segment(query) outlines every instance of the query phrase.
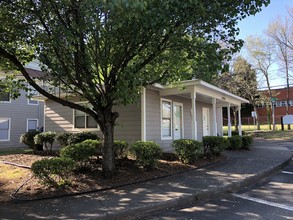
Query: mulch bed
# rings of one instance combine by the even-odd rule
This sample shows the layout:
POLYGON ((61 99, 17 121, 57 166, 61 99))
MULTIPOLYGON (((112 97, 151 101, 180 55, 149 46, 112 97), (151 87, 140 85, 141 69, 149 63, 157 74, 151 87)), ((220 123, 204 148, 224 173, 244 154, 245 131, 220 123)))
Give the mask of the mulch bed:
MULTIPOLYGON (((187 165, 175 160, 171 154, 166 154, 164 158, 158 162, 157 169, 151 170, 145 170, 136 166, 134 159, 126 159, 118 161, 117 166, 117 173, 113 178, 109 179, 104 178, 102 174, 100 161, 95 161, 96 164, 89 170, 85 170, 82 172, 77 172, 72 178, 72 185, 63 190, 61 189, 56 189, 44 186, 35 178, 30 170, 5 164, 5 166, 9 166, 13 169, 27 170, 23 172, 25 176, 19 179, 9 180, 2 180, 0 176, 0 192, 3 196, 0 196, 0 203, 13 201, 14 200, 31 200, 57 196, 80 193, 94 191, 103 190, 124 185, 130 184, 177 174, 193 169, 199 168, 207 165, 226 160, 226 156, 220 156, 219 158, 209 159, 203 159, 197 160, 197 162, 191 165, 187 165)), ((0 169, 3 165, 3 161, 27 166, 31 166, 34 161, 50 157, 45 155, 21 154, 0 156, 0 169)))

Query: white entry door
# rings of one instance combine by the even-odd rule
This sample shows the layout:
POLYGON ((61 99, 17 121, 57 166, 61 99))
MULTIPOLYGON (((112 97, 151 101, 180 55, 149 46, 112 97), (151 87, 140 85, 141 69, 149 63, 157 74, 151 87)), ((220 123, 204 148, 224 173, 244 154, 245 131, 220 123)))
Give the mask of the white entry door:
POLYGON ((175 140, 182 139, 183 137, 183 105, 179 103, 175 103, 174 101, 173 106, 173 129, 174 127, 173 135, 174 133, 173 139, 175 140))
POLYGON ((202 108, 203 124, 203 136, 209 136, 210 134, 210 117, 209 108, 202 107, 204 108, 202 108))

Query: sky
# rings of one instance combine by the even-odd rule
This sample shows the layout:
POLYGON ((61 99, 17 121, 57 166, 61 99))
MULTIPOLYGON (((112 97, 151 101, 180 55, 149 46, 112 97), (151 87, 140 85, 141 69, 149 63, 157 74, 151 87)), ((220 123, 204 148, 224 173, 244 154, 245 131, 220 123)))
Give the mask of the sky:
MULTIPOLYGON (((271 22, 278 16, 284 17, 288 14, 287 9, 293 7, 293 0, 271 0, 271 2, 267 7, 263 7, 261 12, 258 13, 254 16, 250 16, 246 18, 241 21, 239 21, 238 26, 240 29, 240 33, 238 36, 239 39, 241 39, 245 40, 246 37, 250 35, 262 35, 264 31, 268 26, 270 22, 271 22)), ((286 80, 282 79, 277 73, 272 76, 272 81, 271 79, 272 86, 275 86, 284 85, 285 81, 286 80)), ((272 68, 277 69, 279 68, 276 65, 272 68)), ((262 86, 261 84, 260 87, 262 86)))

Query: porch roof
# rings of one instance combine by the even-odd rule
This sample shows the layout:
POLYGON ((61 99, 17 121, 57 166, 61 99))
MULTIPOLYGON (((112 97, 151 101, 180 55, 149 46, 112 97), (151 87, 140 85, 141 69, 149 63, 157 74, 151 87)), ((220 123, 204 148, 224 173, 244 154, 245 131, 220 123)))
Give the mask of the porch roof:
POLYGON ((192 96, 191 94, 195 92, 196 94, 196 99, 208 103, 212 103, 212 99, 216 97, 217 105, 228 106, 229 104, 233 106, 233 105, 238 106, 242 103, 249 103, 249 101, 245 99, 231 93, 227 91, 210 84, 201 80, 195 79, 193 80, 182 81, 175 85, 171 85, 163 86, 159 84, 152 85, 154 86, 152 87, 159 90, 161 96, 169 96, 173 95, 187 98, 191 98, 192 96))

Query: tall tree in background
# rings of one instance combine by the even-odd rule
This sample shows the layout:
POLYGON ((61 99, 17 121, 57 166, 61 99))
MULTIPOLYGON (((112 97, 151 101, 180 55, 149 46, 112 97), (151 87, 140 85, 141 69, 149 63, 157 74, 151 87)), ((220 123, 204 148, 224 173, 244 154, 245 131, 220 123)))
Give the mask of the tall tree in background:
MULTIPOLYGON (((256 36, 256 37, 249 36, 245 41, 245 48, 248 54, 249 58, 249 60, 253 66, 254 69, 262 75, 265 79, 267 88, 268 88, 270 103, 271 108, 267 107, 268 115, 268 122, 269 128, 271 131, 271 122, 270 118, 271 114, 271 110, 274 111, 273 104, 274 106, 274 101, 270 81, 272 72, 271 68, 272 66, 275 62, 275 45, 270 39, 256 36)), ((275 119, 274 112, 272 112, 273 126, 274 131, 275 129, 275 119)))
MULTIPOLYGON (((259 93, 257 89, 257 82, 256 71, 252 67, 252 65, 247 62, 242 56, 238 56, 232 64, 231 70, 222 74, 218 76, 217 82, 216 84, 220 87, 232 93, 242 97, 250 101, 257 116, 256 119, 257 125, 257 129, 260 129, 258 118, 257 103, 259 99, 259 93)), ((235 128, 237 129, 237 108, 232 108, 235 128)))
MULTIPOLYGON (((276 53, 278 60, 280 72, 283 72, 285 76, 286 82, 287 92, 286 103, 286 113, 288 116, 289 112, 290 90, 290 77, 289 73, 290 69, 290 64, 292 63, 293 59, 293 48, 290 48, 293 41, 293 32, 292 34, 293 26, 293 22, 292 18, 286 17, 283 20, 280 16, 274 20, 274 21, 270 23, 265 33, 275 43, 276 49, 276 53)), ((288 125, 288 129, 290 129, 290 125, 288 125)))
POLYGON ((236 41, 235 36, 239 30, 235 27, 238 21, 261 10, 261 6, 269 4, 269 0, 248 0, 235 1, 219 0, 215 1, 197 0, 184 1, 178 0, 117 0, 113 1, 91 0, 70 1, 66 0, 54 1, 38 0, 1 0, 0 5, 0 63, 4 69, 14 68, 21 72, 29 84, 35 88, 39 93, 62 105, 85 112, 94 118, 99 125, 103 135, 104 146, 103 159, 103 171, 108 176, 114 175, 115 165, 113 150, 114 124, 119 115, 113 108, 114 106, 125 105, 136 101, 142 87, 156 83, 170 83, 191 77, 190 62, 193 58, 200 65, 211 56, 219 55, 221 60, 227 53, 237 51, 241 45, 241 41, 236 41), (58 85, 67 94, 80 96, 84 100, 91 104, 92 108, 71 101, 68 96, 62 97, 40 87, 29 75, 23 65, 34 57, 43 63, 42 69, 47 73, 46 83, 52 86, 58 85), (218 39, 230 46, 223 51, 218 43, 218 39))
POLYGON ((256 70, 252 68, 252 65, 248 63, 249 62, 242 57, 240 55, 236 60, 233 65, 233 74, 235 78, 235 86, 237 86, 239 93, 240 96, 250 101, 250 105, 251 103, 256 114, 256 118, 257 130, 260 130, 259 117, 257 107, 260 95, 257 88, 257 81, 256 70))

